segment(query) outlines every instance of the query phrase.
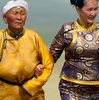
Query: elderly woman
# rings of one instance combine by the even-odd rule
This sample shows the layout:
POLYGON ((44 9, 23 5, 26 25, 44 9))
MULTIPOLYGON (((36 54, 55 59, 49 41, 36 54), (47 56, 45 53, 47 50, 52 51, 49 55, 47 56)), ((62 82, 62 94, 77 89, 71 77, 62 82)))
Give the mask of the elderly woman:
POLYGON ((45 84, 49 77, 52 71, 53 65, 54 65, 52 57, 49 52, 46 46, 42 40, 35 31, 25 28, 23 28, 23 25, 24 27, 27 16, 28 10, 28 3, 24 0, 10 0, 2 9, 2 17, 5 23, 8 24, 8 28, 1 30, 0 31, 0 100, 45 100, 44 97, 44 92, 42 88, 43 85, 45 84), (35 76, 35 68, 39 61, 42 62, 43 66, 44 66, 42 75, 38 76, 35 76))
POLYGON ((54 59, 55 64, 64 50, 65 52, 65 61, 62 68, 60 76, 59 90, 60 92, 61 100, 99 100, 99 23, 95 22, 95 19, 98 13, 98 1, 96 0, 70 0, 70 2, 74 7, 75 5, 75 9, 79 15, 76 21, 63 24, 57 35, 55 37, 50 47, 50 51, 54 59))

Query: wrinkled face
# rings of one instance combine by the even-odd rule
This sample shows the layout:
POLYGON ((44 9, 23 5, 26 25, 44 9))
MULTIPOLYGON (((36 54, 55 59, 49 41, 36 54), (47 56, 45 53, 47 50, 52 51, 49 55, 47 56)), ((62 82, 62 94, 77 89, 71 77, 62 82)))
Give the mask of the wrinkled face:
POLYGON ((9 27, 13 32, 17 30, 18 31, 19 30, 20 32, 23 28, 23 27, 25 24, 26 19, 27 15, 26 10, 22 7, 15 7, 11 9, 3 16, 3 18, 6 24, 8 24, 9 27))
POLYGON ((98 4, 97 0, 85 0, 85 5, 81 8, 76 7, 77 12, 79 13, 80 17, 84 22, 85 24, 92 23, 93 23, 98 13, 98 4))

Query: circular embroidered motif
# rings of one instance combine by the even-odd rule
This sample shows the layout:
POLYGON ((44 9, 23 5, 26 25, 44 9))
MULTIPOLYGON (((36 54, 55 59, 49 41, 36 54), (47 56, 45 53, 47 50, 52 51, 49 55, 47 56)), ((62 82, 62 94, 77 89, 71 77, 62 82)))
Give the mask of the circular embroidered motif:
POLYGON ((77 47, 76 50, 77 54, 82 54, 84 50, 83 47, 77 47))
POLYGON ((93 40, 93 36, 91 34, 87 34, 86 33, 85 38, 87 41, 92 41, 93 40))

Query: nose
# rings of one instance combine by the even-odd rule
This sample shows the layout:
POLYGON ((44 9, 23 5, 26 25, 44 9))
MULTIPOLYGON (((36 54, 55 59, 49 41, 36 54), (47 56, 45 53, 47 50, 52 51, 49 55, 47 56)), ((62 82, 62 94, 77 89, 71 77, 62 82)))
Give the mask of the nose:
POLYGON ((17 16, 17 19, 21 19, 21 15, 19 13, 17 16))
POLYGON ((92 11, 91 14, 92 16, 96 15, 95 11, 92 11))

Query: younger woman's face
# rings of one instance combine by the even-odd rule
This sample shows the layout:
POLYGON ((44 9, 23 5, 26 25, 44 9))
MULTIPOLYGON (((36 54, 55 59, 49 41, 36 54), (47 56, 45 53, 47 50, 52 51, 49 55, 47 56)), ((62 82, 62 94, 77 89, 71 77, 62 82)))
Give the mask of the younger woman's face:
POLYGON ((82 8, 76 7, 77 12, 79 13, 80 17, 83 21, 85 24, 92 23, 93 23, 98 13, 98 4, 97 0, 86 0, 83 2, 85 2, 84 6, 82 8))

